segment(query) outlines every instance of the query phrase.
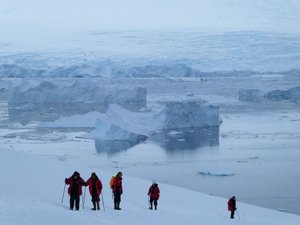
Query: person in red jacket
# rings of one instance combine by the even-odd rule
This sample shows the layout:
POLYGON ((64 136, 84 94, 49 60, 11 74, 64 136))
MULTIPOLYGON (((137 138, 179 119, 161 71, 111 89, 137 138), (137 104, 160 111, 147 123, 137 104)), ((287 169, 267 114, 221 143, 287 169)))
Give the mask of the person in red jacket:
POLYGON ((112 189, 114 197, 114 209, 117 210, 121 210, 120 206, 121 196, 123 192, 122 185, 122 172, 118 172, 116 176, 113 178, 112 185, 112 189))
POLYGON ((155 210, 157 210, 157 204, 158 204, 157 202, 160 196, 160 190, 157 183, 153 182, 153 183, 149 189, 148 194, 150 198, 150 205, 149 209, 153 210, 153 201, 154 203, 155 210))
POLYGON ((233 219, 234 219, 234 215, 236 208, 237 210, 236 205, 236 199, 234 195, 233 197, 229 199, 228 204, 228 211, 231 211, 231 215, 230 218, 233 219))
POLYGON ((82 193, 82 186, 86 184, 85 183, 84 181, 80 176, 80 175, 76 170, 70 178, 65 178, 65 183, 69 185, 68 192, 68 193, 70 197, 70 210, 73 210, 74 206, 74 202, 76 210, 79 210, 80 201, 80 197, 82 193))
POLYGON ((89 191, 92 198, 91 200, 93 204, 93 206, 92 210, 96 210, 96 203, 97 205, 97 210, 100 210, 100 206, 99 204, 100 200, 100 196, 102 189, 102 185, 101 181, 98 177, 94 171, 91 175, 91 177, 86 181, 85 185, 88 186, 89 186, 89 191))

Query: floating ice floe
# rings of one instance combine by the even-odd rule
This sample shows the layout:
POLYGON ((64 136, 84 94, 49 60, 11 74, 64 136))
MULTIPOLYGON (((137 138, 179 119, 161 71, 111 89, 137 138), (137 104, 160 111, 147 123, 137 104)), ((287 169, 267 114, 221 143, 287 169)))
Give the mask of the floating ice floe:
POLYGON ((219 177, 234 176, 235 174, 236 173, 228 172, 217 172, 213 171, 215 172, 209 171, 200 171, 196 174, 204 176, 214 176, 219 177))

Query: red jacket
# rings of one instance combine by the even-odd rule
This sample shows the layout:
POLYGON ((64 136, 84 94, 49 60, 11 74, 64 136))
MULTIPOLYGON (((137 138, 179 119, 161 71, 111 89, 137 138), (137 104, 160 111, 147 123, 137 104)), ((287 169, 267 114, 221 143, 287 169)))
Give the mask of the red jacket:
POLYGON ((72 175, 71 177, 65 180, 65 183, 69 185, 68 192, 70 195, 74 184, 78 184, 77 185, 78 188, 77 193, 79 197, 82 193, 82 186, 86 184, 85 183, 84 180, 80 177, 79 177, 75 180, 73 177, 72 175))
POLYGON ((232 198, 230 198, 228 202, 228 211, 235 211, 236 209, 236 200, 232 198))
POLYGON ((122 177, 120 177, 116 176, 113 181, 112 188, 113 192, 118 192, 122 193, 122 177))
POLYGON ((90 177, 86 182, 86 184, 84 185, 89 186, 89 191, 92 196, 93 184, 93 182, 96 182, 96 191, 98 196, 100 195, 102 188, 102 184, 100 180, 98 179, 94 180, 90 177))
POLYGON ((149 195, 151 199, 158 200, 160 196, 160 191, 157 184, 153 184, 149 189, 148 194, 149 195))

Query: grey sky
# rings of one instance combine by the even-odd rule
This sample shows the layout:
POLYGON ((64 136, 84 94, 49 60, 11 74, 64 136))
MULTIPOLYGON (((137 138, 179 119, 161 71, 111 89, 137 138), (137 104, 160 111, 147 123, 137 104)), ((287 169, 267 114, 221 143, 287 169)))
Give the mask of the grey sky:
POLYGON ((300 19, 300 4, 298 0, 184 0, 79 0, 0 0, 0 25, 1 31, 5 34, 32 33, 43 32, 55 33, 74 32, 80 32, 104 29, 169 29, 194 28, 206 30, 272 30, 270 31, 296 32, 300 19))

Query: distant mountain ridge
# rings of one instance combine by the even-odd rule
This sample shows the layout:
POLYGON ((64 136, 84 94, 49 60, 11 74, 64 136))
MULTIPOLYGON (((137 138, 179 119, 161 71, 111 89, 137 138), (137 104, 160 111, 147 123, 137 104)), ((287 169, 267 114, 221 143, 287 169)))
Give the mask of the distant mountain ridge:
POLYGON ((68 77, 73 78, 84 78, 88 77, 103 78, 152 78, 175 77, 207 77, 230 76, 248 76, 260 74, 279 74, 293 76, 300 76, 300 70, 294 69, 286 71, 276 72, 268 71, 270 72, 261 72, 248 70, 248 71, 233 70, 225 71, 205 72, 192 69, 184 64, 164 65, 155 65, 135 66, 124 69, 120 69, 114 65, 110 65, 110 68, 105 70, 101 67, 101 63, 98 65, 81 64, 67 67, 63 67, 39 69, 32 69, 23 67, 13 64, 4 64, 0 65, 0 78, 24 78, 28 77, 35 78, 64 78, 68 77))
POLYGON ((77 41, 72 42, 64 48, 29 51, 21 51, 17 50, 0 52, 0 77, 120 77, 185 77, 212 76, 221 74, 241 74, 246 75, 257 73, 284 73, 297 75, 300 68, 300 36, 294 35, 256 32, 250 31, 222 33, 207 33, 191 31, 154 31, 100 32, 87 34, 79 37, 77 41))

